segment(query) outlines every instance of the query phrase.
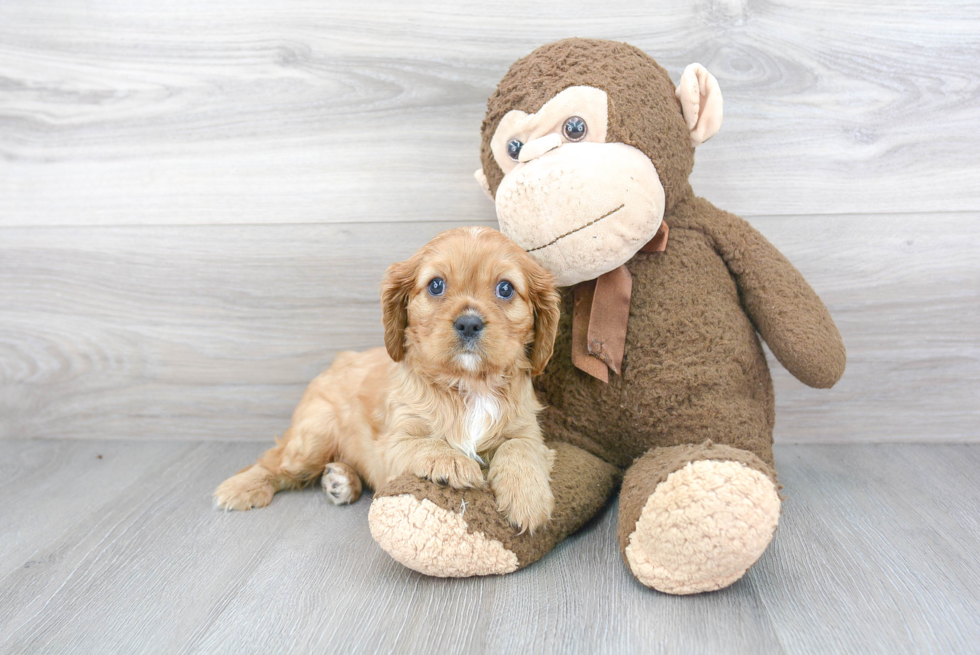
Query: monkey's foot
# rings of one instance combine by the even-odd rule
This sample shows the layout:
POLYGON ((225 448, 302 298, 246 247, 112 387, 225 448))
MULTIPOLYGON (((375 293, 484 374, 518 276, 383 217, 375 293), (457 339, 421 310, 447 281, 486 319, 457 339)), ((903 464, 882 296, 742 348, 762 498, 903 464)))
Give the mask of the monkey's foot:
MULTIPOLYGON (((464 517, 467 511, 478 511, 476 507, 467 508, 466 500, 461 497, 458 512, 439 506, 427 498, 419 499, 413 494, 407 493, 390 496, 376 497, 370 508, 369 521, 372 536, 385 551, 404 566, 428 575, 439 577, 466 577, 509 573, 517 570, 519 564, 517 555, 506 547, 501 540, 480 532, 471 532, 464 517)), ((495 512, 495 507, 479 507, 484 513, 489 509, 495 512)), ((470 503, 478 505, 485 504, 471 498, 470 503)))
POLYGON ((575 447, 565 444, 551 444, 557 454, 552 473, 551 487, 555 498, 555 507, 550 521, 532 534, 518 532, 497 509, 497 502, 488 489, 455 489, 410 475, 404 475, 388 483, 376 492, 368 515, 372 535, 379 545, 396 560, 407 567, 425 574, 440 577, 465 577, 509 573, 537 561, 568 535, 577 530, 603 506, 614 489, 619 473, 614 467, 575 447))
POLYGON ((626 560, 635 577, 644 584, 660 591, 673 594, 691 594, 724 588, 738 580, 760 557, 772 539, 780 512, 780 501, 776 487, 768 476, 739 462, 723 460, 702 460, 688 463, 661 482, 646 502, 625 549, 626 560))

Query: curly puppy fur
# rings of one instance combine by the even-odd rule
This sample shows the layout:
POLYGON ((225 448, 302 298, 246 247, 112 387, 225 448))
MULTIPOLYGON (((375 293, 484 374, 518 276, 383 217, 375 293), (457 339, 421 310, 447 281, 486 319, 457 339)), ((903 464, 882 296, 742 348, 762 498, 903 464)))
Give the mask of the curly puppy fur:
POLYGON ((508 238, 493 229, 458 228, 440 234, 408 260, 389 266, 381 289, 386 349, 339 353, 331 368, 310 384, 285 435, 254 464, 223 483, 214 494, 218 508, 247 509, 268 505, 276 491, 304 486, 323 474, 324 490, 335 504, 353 502, 360 493, 360 477, 372 489, 406 473, 457 489, 490 487, 498 509, 517 530, 533 531, 548 522, 554 505, 549 479, 555 453, 545 446, 537 421, 540 407, 530 380, 549 360, 558 319, 558 297, 551 276, 508 238))

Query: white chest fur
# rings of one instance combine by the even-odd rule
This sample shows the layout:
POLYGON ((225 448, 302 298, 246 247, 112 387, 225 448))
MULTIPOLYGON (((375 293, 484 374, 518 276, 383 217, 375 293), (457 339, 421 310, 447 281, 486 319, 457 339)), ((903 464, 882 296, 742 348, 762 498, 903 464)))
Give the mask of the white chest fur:
POLYGON ((462 436, 463 438, 460 448, 465 455, 483 464, 483 460, 477 453, 481 442, 485 437, 487 433, 500 418, 500 406, 497 398, 491 394, 482 394, 474 392, 465 392, 464 399, 466 409, 462 436))

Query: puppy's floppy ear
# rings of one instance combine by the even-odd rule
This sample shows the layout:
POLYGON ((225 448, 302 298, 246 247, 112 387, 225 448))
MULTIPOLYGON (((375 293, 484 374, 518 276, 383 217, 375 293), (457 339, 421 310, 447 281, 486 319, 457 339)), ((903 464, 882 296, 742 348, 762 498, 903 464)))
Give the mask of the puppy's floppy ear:
POLYGON ((535 321, 534 325, 535 335, 530 361, 532 375, 540 375, 552 356, 560 315, 560 296, 555 285, 553 276, 541 266, 528 257, 525 268, 529 289, 529 298, 534 308, 535 321))
POLYGON ((414 256, 408 260, 391 264, 387 269, 380 288, 381 294, 386 349, 391 359, 397 362, 403 360, 405 353, 405 344, 404 333, 408 323, 407 305, 411 292, 414 287, 418 270, 418 257, 414 256))

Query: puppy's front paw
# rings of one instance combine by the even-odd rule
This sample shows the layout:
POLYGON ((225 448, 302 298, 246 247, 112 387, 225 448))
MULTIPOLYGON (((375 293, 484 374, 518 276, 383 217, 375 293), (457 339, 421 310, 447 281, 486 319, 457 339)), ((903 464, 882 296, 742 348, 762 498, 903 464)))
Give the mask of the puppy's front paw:
POLYGON ((550 520, 555 503, 549 480, 545 477, 536 478, 532 476, 525 477, 497 469, 491 478, 490 485, 495 495, 498 509, 514 527, 523 532, 532 533, 550 520))
POLYGON ((245 510, 264 507, 270 503, 275 493, 275 489, 269 480, 264 470, 257 470, 258 466, 253 466, 224 481, 217 489, 214 494, 214 501, 216 509, 235 510, 245 510))
POLYGON ((339 462, 335 462, 327 465, 321 480, 321 484, 328 500, 333 504, 338 505, 352 503, 359 499, 362 491, 362 486, 359 476, 350 466, 339 462))
POLYGON ((455 489, 472 488, 483 488, 486 484, 481 467, 476 461, 454 451, 447 452, 423 458, 413 472, 418 476, 440 484, 447 484, 455 489))

